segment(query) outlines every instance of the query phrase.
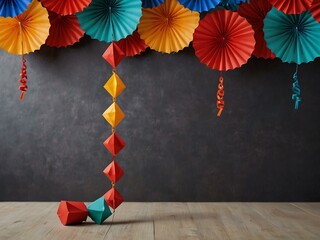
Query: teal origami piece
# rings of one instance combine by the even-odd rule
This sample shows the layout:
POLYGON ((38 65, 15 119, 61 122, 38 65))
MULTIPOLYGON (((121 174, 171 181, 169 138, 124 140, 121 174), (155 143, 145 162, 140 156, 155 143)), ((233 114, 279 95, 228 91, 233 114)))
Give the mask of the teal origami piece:
POLYGON ((82 12, 76 14, 82 29, 89 35, 93 38, 102 41, 110 42, 113 41, 117 41, 128 36, 128 35, 132 34, 137 27, 139 21, 142 14, 142 4, 141 0, 92 0, 89 6, 82 12))
POLYGON ((97 224, 102 224, 108 217, 112 215, 112 213, 110 209, 103 196, 102 197, 96 200, 87 206, 89 217, 97 224))

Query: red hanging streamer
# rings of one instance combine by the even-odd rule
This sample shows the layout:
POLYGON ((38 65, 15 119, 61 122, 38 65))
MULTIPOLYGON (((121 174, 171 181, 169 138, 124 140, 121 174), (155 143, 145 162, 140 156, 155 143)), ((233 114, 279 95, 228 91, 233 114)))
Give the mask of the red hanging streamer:
POLYGON ((219 84, 218 83, 217 100, 217 105, 216 103, 218 110, 219 108, 219 111, 217 115, 219 117, 221 116, 222 112, 224 109, 224 107, 225 103, 223 97, 224 99, 224 84, 223 86, 224 79, 222 75, 222 73, 220 73, 219 84))
POLYGON ((20 78, 19 82, 21 83, 19 87, 20 92, 21 90, 20 100, 23 100, 24 98, 25 93, 28 89, 27 82, 27 70, 26 61, 24 57, 24 55, 22 55, 22 66, 20 76, 20 78))

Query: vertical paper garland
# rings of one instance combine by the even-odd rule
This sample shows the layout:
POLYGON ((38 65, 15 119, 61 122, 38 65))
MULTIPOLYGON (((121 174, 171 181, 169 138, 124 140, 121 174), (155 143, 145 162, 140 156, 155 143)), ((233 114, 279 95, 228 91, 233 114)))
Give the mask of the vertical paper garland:
POLYGON ((122 121, 125 116, 121 109, 118 105, 116 101, 117 98, 122 92, 126 87, 122 81, 116 73, 116 68, 117 66, 125 56, 124 52, 121 50, 115 42, 112 42, 103 55, 103 58, 113 67, 113 71, 112 75, 104 86, 105 90, 111 95, 113 99, 113 103, 109 107, 103 114, 103 116, 106 120, 112 127, 112 134, 105 140, 104 145, 109 151, 112 155, 112 162, 108 165, 104 171, 105 175, 110 179, 111 183, 111 188, 104 196, 104 198, 107 203, 114 211, 123 201, 122 197, 116 189, 115 186, 116 182, 122 177, 124 173, 120 166, 117 164, 116 159, 117 154, 120 152, 125 145, 124 141, 117 135, 116 130, 117 125, 122 121))

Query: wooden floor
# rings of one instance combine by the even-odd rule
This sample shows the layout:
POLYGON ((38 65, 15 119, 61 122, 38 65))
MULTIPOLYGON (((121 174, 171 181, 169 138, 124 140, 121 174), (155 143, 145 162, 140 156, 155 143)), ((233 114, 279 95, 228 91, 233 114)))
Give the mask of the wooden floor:
POLYGON ((239 239, 248 240, 277 239, 320 240, 320 203, 123 203, 118 209, 111 224, 111 217, 102 225, 95 225, 88 217, 88 222, 81 225, 65 227, 61 225, 56 214, 58 203, 16 203, 0 202, 0 240, 16 240, 20 239, 35 240, 39 239, 62 240, 80 239, 91 240, 107 239, 118 240, 126 239, 131 240, 140 240, 159 239, 168 240, 181 239, 185 240, 198 239, 239 239))

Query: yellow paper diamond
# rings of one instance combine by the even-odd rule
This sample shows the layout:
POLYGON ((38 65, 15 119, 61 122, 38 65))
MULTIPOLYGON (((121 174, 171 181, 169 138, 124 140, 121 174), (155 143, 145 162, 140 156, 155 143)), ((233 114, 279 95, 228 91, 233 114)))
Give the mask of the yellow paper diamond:
POLYGON ((114 98, 118 97, 126 87, 125 85, 119 77, 114 71, 112 75, 109 79, 104 86, 104 87, 109 94, 114 98))
POLYGON ((125 115, 118 105, 118 104, 114 102, 106 111, 102 114, 103 116, 108 122, 112 127, 116 127, 122 120, 125 116, 125 115))

